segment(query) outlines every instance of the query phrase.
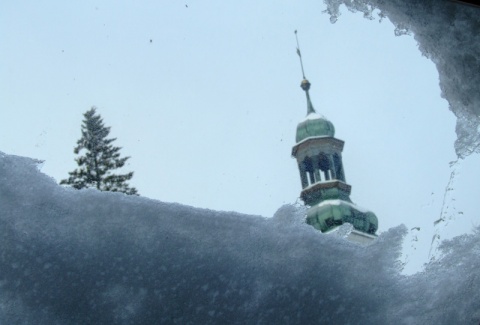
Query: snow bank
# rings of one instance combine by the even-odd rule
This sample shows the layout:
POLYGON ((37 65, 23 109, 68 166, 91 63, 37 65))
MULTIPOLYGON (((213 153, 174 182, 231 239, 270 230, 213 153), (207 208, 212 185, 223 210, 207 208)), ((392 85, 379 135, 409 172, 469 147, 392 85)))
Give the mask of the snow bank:
POLYGON ((439 75, 439 79, 442 96, 449 102, 450 108, 457 118, 456 132, 457 136, 455 147, 457 155, 461 158, 465 157, 474 152, 480 153, 480 9, 446 0, 424 0, 420 1, 412 0, 324 0, 332 22, 336 21, 340 14, 339 6, 343 4, 350 10, 363 12, 366 18, 373 19, 372 13, 375 9, 379 9, 381 18, 388 17, 396 27, 395 34, 400 35, 412 32, 422 54, 431 59, 436 65, 439 75))
POLYGON ((0 153, 0 324, 9 324, 315 324, 319 323, 332 324, 477 324, 480 320, 479 235, 462 236, 444 244, 445 258, 427 267, 424 273, 409 277, 399 276, 400 265, 397 261, 406 229, 400 226, 382 234, 375 243, 366 248, 358 247, 336 236, 323 235, 301 222, 304 212, 301 207, 285 205, 271 219, 228 212, 211 211, 120 194, 86 190, 78 191, 58 186, 52 179, 38 171, 35 160, 0 153))

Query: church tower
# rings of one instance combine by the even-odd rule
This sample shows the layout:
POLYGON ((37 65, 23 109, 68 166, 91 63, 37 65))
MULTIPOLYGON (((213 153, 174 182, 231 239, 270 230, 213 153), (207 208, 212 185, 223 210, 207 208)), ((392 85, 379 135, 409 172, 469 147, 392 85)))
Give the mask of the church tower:
POLYGON ((297 46, 297 52, 300 57, 303 76, 301 87, 306 92, 307 110, 306 118, 298 124, 296 132, 296 143, 292 149, 292 156, 297 160, 302 189, 300 197, 309 208, 307 212, 306 222, 322 232, 331 232, 344 223, 350 223, 354 228, 349 239, 363 243, 368 242, 372 240, 378 228, 378 220, 374 213, 359 207, 352 202, 349 196, 351 192, 351 186, 346 181, 342 158, 342 153, 345 141, 335 138, 335 129, 332 123, 323 116, 317 113, 312 104, 309 92, 311 84, 305 77, 300 50, 297 46))

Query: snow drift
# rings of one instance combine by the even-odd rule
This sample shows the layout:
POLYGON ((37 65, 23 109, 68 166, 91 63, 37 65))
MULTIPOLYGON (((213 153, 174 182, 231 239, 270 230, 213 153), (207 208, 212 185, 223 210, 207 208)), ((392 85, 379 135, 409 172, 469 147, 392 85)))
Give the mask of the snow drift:
POLYGON ((332 22, 336 21, 340 14, 340 7, 343 3, 352 12, 362 11, 367 19, 373 19, 373 10, 380 9, 380 18, 387 17, 396 26, 395 35, 402 35, 412 32, 422 54, 434 62, 439 73, 439 82, 443 97, 448 101, 451 110, 457 118, 456 132, 457 138, 455 145, 456 152, 459 157, 463 158, 474 152, 480 153, 480 8, 466 5, 447 0, 424 0, 420 1, 410 0, 324 0, 332 22))
POLYGON ((301 221, 304 211, 301 207, 284 206, 271 218, 205 210, 114 193, 64 188, 39 171, 35 160, 0 154, 0 324, 154 324, 161 323, 194 324, 306 324, 319 323, 342 324, 477 324, 480 320, 480 282, 478 271, 480 264, 480 235, 465 235, 443 245, 445 258, 426 267, 426 272, 409 277, 401 276, 398 259, 405 228, 400 226, 382 234, 375 243, 365 248, 354 245, 337 236, 323 235, 301 221))

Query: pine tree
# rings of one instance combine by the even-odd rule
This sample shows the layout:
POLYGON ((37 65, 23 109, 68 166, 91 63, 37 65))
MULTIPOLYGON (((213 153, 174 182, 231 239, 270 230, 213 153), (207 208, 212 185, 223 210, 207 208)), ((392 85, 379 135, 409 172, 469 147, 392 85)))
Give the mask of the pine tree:
POLYGON ((119 152, 122 147, 116 147, 112 145, 116 138, 107 139, 110 132, 110 127, 105 127, 102 119, 100 115, 95 113, 97 108, 93 107, 85 113, 83 123, 81 127, 82 137, 77 141, 77 145, 74 149, 74 153, 80 156, 74 159, 80 167, 69 173, 69 178, 61 181, 60 184, 67 184, 77 189, 94 187, 102 191, 122 192, 131 195, 138 195, 136 189, 128 186, 127 181, 132 178, 133 172, 120 175, 112 174, 113 170, 123 167, 125 163, 130 157, 125 157, 121 158, 119 152))

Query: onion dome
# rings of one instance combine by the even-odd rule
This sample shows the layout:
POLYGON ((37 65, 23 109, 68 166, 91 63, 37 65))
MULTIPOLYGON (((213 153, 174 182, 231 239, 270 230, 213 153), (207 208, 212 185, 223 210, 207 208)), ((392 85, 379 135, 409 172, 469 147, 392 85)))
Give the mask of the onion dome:
POLYGON ((317 113, 313 112, 308 114, 304 121, 300 122, 297 126, 296 135, 296 143, 300 142, 305 139, 311 137, 334 137, 335 132, 334 125, 327 119, 323 116, 317 113))

